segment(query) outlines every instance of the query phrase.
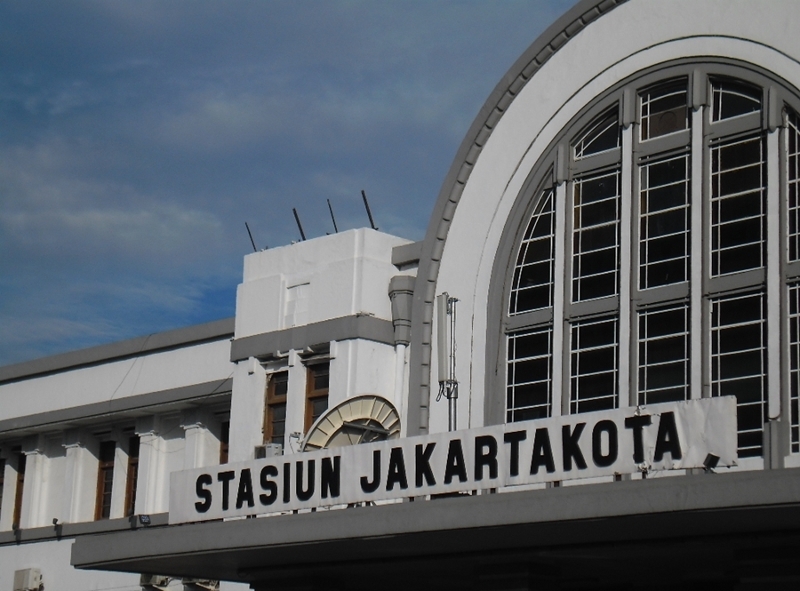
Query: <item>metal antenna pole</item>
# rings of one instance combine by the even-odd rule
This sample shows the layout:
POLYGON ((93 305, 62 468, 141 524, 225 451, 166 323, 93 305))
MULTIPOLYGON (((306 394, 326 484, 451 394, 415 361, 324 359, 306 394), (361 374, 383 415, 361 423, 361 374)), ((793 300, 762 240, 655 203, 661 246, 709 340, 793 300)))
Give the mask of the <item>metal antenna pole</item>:
POLYGON ((330 199, 327 199, 327 202, 329 209, 335 232, 336 233, 338 233, 338 229, 335 218, 330 199))
POLYGON ((375 225, 369 204, 364 190, 361 190, 361 193, 366 210, 372 229, 377 231, 379 228, 375 225))
POLYGON ((292 208, 293 213, 300 233, 302 241, 306 241, 306 237, 302 226, 296 209, 292 208))
POLYGON ((245 222, 245 225, 252 245, 254 252, 257 252, 257 248, 255 243, 251 232, 249 226, 247 222, 245 222))

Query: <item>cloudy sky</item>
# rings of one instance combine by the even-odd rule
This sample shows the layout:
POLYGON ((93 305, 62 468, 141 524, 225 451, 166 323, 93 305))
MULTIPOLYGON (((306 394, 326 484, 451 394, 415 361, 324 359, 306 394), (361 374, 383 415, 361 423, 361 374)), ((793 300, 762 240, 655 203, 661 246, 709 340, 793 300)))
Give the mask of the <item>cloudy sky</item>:
POLYGON ((244 224, 248 221, 259 248, 284 245, 299 238, 291 209, 296 206, 309 238, 333 231, 325 199, 331 200, 340 230, 368 225, 359 190, 366 190, 377 224, 383 231, 416 240, 422 239, 435 198, 464 134, 496 83, 531 42, 572 4, 574 0, 416 1, 250 1, 160 0, 51 1, 3 0, 0 8, 0 365, 232 316, 243 255, 252 250, 244 224))

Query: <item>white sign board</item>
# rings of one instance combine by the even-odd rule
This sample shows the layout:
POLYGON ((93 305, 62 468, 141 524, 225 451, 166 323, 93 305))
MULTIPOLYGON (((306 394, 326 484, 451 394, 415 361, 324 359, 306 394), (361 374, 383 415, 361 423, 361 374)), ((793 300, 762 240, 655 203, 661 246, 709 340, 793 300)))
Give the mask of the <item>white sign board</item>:
POLYGON ((650 471, 703 467, 709 459, 721 466, 736 465, 736 401, 732 396, 580 414, 379 442, 175 472, 171 476, 169 518, 171 524, 388 499, 650 471))

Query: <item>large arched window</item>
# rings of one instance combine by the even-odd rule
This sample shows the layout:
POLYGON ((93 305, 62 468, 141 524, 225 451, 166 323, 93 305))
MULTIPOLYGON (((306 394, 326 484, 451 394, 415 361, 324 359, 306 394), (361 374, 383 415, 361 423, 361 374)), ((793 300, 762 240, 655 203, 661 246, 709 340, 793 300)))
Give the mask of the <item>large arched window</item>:
POLYGON ((498 370, 489 386, 505 389, 505 421, 515 421, 636 405, 727 395, 737 397, 739 456, 750 457, 763 454, 764 423, 780 414, 788 428, 780 432, 794 453, 800 452, 798 397, 800 376, 800 138, 795 91, 763 74, 727 64, 681 65, 647 73, 602 96, 569 126, 535 168, 510 220, 493 285, 495 297, 501 297, 503 337, 490 362, 498 370))

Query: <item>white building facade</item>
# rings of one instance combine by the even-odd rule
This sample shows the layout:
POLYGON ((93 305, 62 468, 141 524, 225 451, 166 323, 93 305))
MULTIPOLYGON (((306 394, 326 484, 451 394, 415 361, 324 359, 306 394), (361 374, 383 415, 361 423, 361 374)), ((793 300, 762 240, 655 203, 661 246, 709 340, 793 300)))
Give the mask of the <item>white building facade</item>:
POLYGON ((657 587, 792 588, 800 581, 800 40, 795 32, 799 8, 792 2, 711 0, 583 0, 546 31, 511 68, 477 115, 446 177, 424 241, 415 243, 364 228, 247 255, 234 318, 0 369, 0 588, 16 589, 15 572, 40 573, 45 586, 95 589, 244 583, 258 590, 383 585, 391 588, 576 589, 657 587), (364 442, 360 484, 345 478, 359 451, 337 451, 344 444, 364 442))

